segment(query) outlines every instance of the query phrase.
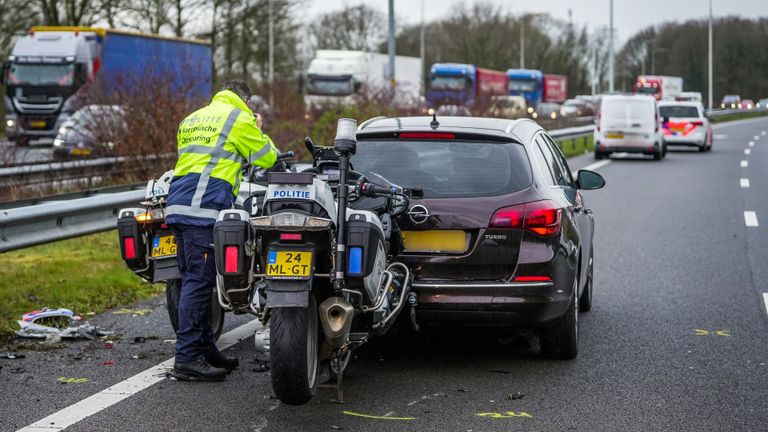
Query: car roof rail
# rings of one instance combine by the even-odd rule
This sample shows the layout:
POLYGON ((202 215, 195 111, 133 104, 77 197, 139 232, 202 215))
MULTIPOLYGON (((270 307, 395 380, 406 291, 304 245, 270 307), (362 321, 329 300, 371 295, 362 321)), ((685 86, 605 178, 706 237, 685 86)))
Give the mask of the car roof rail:
POLYGON ((366 127, 372 122, 388 118, 387 116, 377 116, 366 120, 358 126, 358 130, 362 130, 366 127))
POLYGON ((522 119, 517 119, 513 121, 509 124, 505 130, 505 134, 510 134, 513 130, 522 124, 533 123, 534 125, 538 125, 533 120, 526 118, 520 118, 522 119))

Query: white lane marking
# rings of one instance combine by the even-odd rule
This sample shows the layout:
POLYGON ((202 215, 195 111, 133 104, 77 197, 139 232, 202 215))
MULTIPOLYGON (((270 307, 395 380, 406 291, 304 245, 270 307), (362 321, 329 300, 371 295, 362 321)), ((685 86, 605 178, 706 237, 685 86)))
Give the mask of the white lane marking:
POLYGON ((743 168, 749 167, 748 166, 748 162, 747 160, 743 160, 740 162, 740 166, 743 168))
POLYGON ((755 143, 754 141, 749 141, 748 145, 751 147, 754 147, 755 143))
POLYGON ((598 161, 588 165, 582 168, 582 169, 589 170, 593 171, 606 165, 610 163, 611 161, 607 159, 599 161, 598 161))
POLYGON ((755 140, 759 140, 761 138, 759 137, 761 136, 755 135, 753 139, 755 140))
POLYGON ((756 212, 752 211, 744 211, 744 215, 745 223, 747 227, 757 227, 759 226, 758 221, 756 214, 756 212))
POLYGON ((766 309, 766 313, 768 313, 768 293, 763 293, 763 298, 766 309))
MULTIPOLYGON (((167 369, 173 366, 174 359, 171 358, 74 404, 48 416, 22 429, 17 432, 28 432, 45 430, 50 431, 62 430, 119 402, 153 385, 166 379, 167 369)), ((257 320, 253 320, 222 335, 217 343, 220 350, 228 348, 247 338, 251 338, 261 323, 257 320)))
POLYGON ((748 178, 740 178, 740 187, 743 188, 749 188, 750 186, 750 182, 748 178))
POLYGON ((745 149, 744 152, 745 155, 750 155, 751 153, 751 149, 745 149))
POLYGON ((720 140, 721 139, 727 139, 728 137, 728 135, 723 134, 719 134, 717 135, 713 135, 713 138, 716 139, 720 140))
POLYGON ((766 131, 764 130, 760 132, 762 133, 761 134, 764 136, 766 135, 766 131))
POLYGON ((713 129, 721 129, 744 125, 745 124, 749 124, 763 122, 767 119, 764 117, 760 117, 758 118, 754 118, 720 123, 712 125, 713 129))

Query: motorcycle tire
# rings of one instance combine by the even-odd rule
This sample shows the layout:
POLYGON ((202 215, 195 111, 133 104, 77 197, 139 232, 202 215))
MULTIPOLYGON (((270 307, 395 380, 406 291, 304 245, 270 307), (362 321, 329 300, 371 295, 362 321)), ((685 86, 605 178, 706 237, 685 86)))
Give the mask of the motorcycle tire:
MULTIPOLYGON (((171 279, 166 282, 166 304, 171 324, 175 334, 179 329, 178 311, 178 307, 180 299, 181 283, 181 279, 171 279)), ((219 305, 215 290, 212 290, 211 307, 209 318, 209 322, 212 328, 214 335, 214 339, 218 340, 223 330, 224 316, 224 309, 219 305)))
POLYGON ((280 401, 289 405, 301 405, 309 402, 317 390, 318 376, 320 332, 317 302, 311 294, 308 308, 294 307, 274 308, 270 320, 270 358, 272 387, 275 394, 280 401))

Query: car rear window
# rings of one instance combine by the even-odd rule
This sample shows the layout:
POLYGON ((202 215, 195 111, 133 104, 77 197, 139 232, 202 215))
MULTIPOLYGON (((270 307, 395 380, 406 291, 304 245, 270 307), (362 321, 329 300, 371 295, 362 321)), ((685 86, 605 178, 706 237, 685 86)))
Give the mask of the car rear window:
POLYGON ((532 183, 530 164, 525 149, 521 144, 468 141, 445 141, 377 140, 362 140, 358 142, 357 153, 352 159, 354 169, 369 176, 375 173, 402 187, 418 187, 424 189, 424 198, 465 197, 503 195, 524 189, 532 183))
POLYGON ((697 107, 693 106, 663 106, 659 108, 660 114, 663 117, 671 117, 694 118, 699 118, 699 113, 697 107))
POLYGON ((618 120, 625 119, 633 119, 654 117, 654 106, 652 102, 644 100, 621 99, 611 100, 606 99, 602 103, 601 109, 603 118, 618 120))

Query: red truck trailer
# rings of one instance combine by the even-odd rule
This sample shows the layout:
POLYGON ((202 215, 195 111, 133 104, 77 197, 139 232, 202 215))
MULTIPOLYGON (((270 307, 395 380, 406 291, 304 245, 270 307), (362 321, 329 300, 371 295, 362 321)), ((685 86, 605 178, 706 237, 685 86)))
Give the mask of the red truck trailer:
POLYGON ((544 88, 543 95, 543 102, 562 103, 568 98, 568 79, 566 75, 544 74, 543 79, 544 88))

